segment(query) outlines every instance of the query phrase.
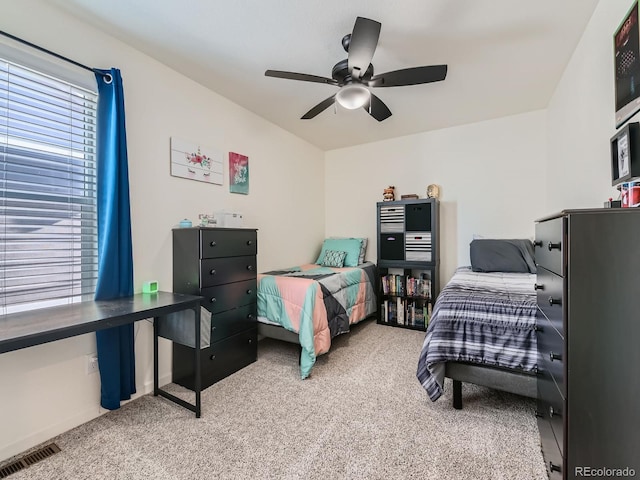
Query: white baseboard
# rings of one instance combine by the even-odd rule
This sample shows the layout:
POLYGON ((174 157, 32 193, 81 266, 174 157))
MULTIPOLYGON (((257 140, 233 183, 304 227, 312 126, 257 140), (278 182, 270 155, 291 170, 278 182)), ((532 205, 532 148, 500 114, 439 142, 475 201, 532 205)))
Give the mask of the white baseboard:
MULTIPOLYGON (((67 418, 62 421, 30 434, 0 448, 0 462, 26 451, 59 435, 76 427, 101 416, 109 411, 97 405, 86 409, 82 412, 67 418)), ((138 398, 143 395, 153 392, 153 378, 143 384, 142 390, 133 395, 131 399, 122 402, 123 405, 138 398)), ((159 377, 159 385, 163 386, 172 382, 172 375, 169 373, 159 377)))
POLYGON ((17 440, 12 443, 0 448, 0 461, 3 461, 49 440, 63 433, 98 417, 107 411, 98 406, 94 406, 83 411, 77 414, 67 418, 60 422, 47 427, 17 440))

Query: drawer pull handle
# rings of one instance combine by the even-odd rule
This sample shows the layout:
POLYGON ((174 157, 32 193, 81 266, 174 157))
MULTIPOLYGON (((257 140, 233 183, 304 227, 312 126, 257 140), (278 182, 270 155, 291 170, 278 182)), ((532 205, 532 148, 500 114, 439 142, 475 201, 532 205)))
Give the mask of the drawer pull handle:
POLYGON ((562 360, 562 356, 561 354, 553 353, 555 352, 550 352, 549 358, 550 356, 550 361, 552 361, 556 360, 560 361, 562 360))
POLYGON ((254 316, 252 314, 248 314, 247 317, 247 319, 252 320, 254 319, 254 316))
POLYGON ((216 274, 216 270, 215 269, 211 269, 213 270, 210 270, 210 275, 214 275, 216 274))
POLYGON ((247 268, 247 270, 252 271, 254 269, 253 265, 248 265, 247 268))
POLYGON ((213 360, 211 361, 215 360, 216 355, 215 357, 215 355, 211 355, 210 358, 210 360, 213 360))
POLYGON ((253 241, 251 240, 249 240, 245 243, 248 245, 252 245, 253 243, 253 241))
POLYGON ((561 303, 561 299, 554 299, 553 297, 549 297, 549 305, 551 306, 556 305, 560 305, 561 303))
POLYGON ((252 293, 252 290, 250 289, 249 289, 245 292, 249 295, 253 294, 252 293))
POLYGON ((252 339, 249 339, 248 342, 250 345, 252 343, 252 339))
POLYGON ((215 241, 211 241, 210 244, 211 247, 215 247, 217 245, 215 241))
POLYGON ((538 418, 543 418, 544 416, 545 415, 541 412, 537 410, 535 412, 535 416, 538 418))
POLYGON ((548 244, 548 250, 551 251, 554 249, 560 250, 561 248, 561 244, 560 242, 556 243, 550 242, 548 244))
POLYGON ((534 290, 544 290, 544 285, 540 284, 536 284, 538 283, 534 284, 534 290))
POLYGON ((553 406, 549 406, 549 415, 552 419, 555 416, 561 416, 559 412, 555 410, 553 406))
POLYGON ((558 472, 561 472, 561 467, 558 465, 557 465, 550 461, 549 464, 550 473, 555 471, 558 472))
POLYGON ((213 296, 210 300, 210 303, 216 303, 217 301, 218 300, 214 297, 213 296))
POLYGON ((533 244, 534 248, 537 247, 542 247, 543 243, 542 241, 534 241, 533 244))
POLYGON ((534 324, 534 331, 537 332, 542 332, 544 331, 543 327, 540 326, 536 324, 535 326, 534 324))

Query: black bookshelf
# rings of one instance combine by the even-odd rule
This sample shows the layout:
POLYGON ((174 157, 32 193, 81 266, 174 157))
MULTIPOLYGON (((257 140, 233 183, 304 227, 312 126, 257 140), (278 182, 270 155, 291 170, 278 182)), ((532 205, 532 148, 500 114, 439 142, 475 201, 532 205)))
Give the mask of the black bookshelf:
POLYGON ((378 323, 403 328, 426 331, 434 302, 439 292, 439 204, 437 199, 429 198, 377 203, 377 261, 379 274, 378 291, 378 323))

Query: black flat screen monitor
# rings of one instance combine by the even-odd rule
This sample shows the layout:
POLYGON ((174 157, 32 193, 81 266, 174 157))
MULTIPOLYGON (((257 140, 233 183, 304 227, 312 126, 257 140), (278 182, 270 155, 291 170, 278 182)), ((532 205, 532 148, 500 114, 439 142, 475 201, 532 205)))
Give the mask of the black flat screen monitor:
POLYGON ((620 25, 614 35, 615 71, 615 123, 616 129, 640 109, 640 37, 638 21, 638 1, 636 0, 620 25))

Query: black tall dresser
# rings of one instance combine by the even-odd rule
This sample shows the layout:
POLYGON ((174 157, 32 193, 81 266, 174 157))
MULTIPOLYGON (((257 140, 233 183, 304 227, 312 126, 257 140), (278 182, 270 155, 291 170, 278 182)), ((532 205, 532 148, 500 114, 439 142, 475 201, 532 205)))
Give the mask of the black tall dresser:
POLYGON ((538 220, 535 227, 535 251, 538 268, 536 285, 538 302, 537 337, 539 363, 537 416, 543 454, 550 479, 613 478, 640 478, 640 208, 615 208, 611 209, 569 210, 538 220))
MULTIPOLYGON (((257 356, 256 258, 257 250, 257 233, 256 229, 196 227, 173 229, 173 292, 204 296, 202 306, 211 312, 211 346, 201 350, 201 384, 203 389, 224 378, 255 361, 257 356)), ((194 353, 192 348, 173 342, 173 382, 190 389, 194 388, 194 353)))

